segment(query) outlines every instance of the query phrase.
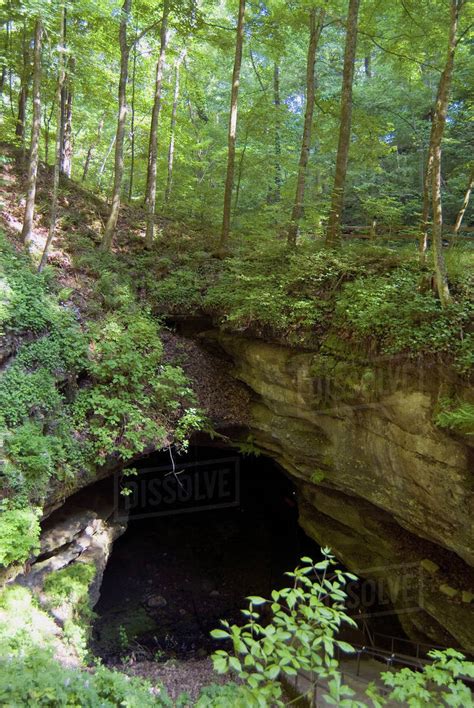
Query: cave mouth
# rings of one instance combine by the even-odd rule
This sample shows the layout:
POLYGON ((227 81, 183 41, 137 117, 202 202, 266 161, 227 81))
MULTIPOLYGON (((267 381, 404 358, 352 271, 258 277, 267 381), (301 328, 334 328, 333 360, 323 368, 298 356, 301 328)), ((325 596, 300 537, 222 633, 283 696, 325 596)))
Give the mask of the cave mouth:
MULTIPOLYGON (((241 612, 249 595, 269 597, 273 589, 284 587, 292 581, 284 574, 294 569, 303 555, 318 560, 322 558, 321 547, 305 534, 298 522, 298 501, 294 484, 282 468, 268 456, 238 453, 234 448, 211 445, 206 442, 190 446, 187 453, 170 457, 170 451, 156 452, 134 463, 135 471, 114 479, 116 516, 127 520, 127 529, 114 543, 104 571, 92 634, 91 650, 107 664, 125 659, 163 661, 170 659, 189 660, 203 658, 222 646, 209 635, 222 619, 239 624, 245 621, 241 612)), ((346 608, 355 617, 359 607, 368 606, 371 612, 378 609, 375 587, 370 583, 371 598, 363 598, 368 584, 351 583, 352 609, 346 608)), ((388 627, 402 637, 394 610, 384 605, 381 631, 388 627)), ((343 637, 353 643, 365 643, 362 631, 346 629, 343 637)), ((104 494, 104 487, 113 483, 110 478, 96 484, 98 494, 104 494)))
POLYGON ((167 452, 154 453, 136 464, 138 475, 124 477, 122 483, 129 493, 118 500, 122 509, 128 512, 127 530, 115 542, 103 576, 100 598, 94 610, 97 615, 93 632, 93 652, 107 661, 132 654, 136 657, 158 660, 200 658, 219 646, 208 633, 218 626, 220 618, 235 622, 242 622, 241 610, 248 595, 269 596, 272 589, 289 583, 285 572, 293 569, 304 554, 319 559, 320 547, 306 536, 298 524, 298 511, 294 486, 277 463, 265 456, 243 455, 229 449, 193 445, 187 453, 175 459, 176 475, 172 474, 172 464, 167 452))

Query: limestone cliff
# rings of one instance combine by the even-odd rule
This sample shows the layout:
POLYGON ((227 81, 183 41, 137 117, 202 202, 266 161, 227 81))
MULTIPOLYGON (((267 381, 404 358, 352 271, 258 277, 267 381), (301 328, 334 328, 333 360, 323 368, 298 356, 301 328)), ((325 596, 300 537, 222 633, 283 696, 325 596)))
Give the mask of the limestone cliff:
POLYGON ((215 332, 202 335, 208 343, 218 344, 234 362, 233 374, 253 391, 249 426, 255 445, 280 463, 297 480, 301 523, 311 537, 331 548, 349 568, 366 578, 382 578, 384 589, 397 609, 403 626, 411 636, 443 644, 456 642, 472 652, 474 623, 473 564, 474 557, 472 473, 473 450, 465 439, 456 439, 439 430, 433 423, 433 413, 440 391, 456 384, 434 366, 430 369, 405 361, 365 361, 356 365, 340 355, 322 360, 320 355, 215 332))

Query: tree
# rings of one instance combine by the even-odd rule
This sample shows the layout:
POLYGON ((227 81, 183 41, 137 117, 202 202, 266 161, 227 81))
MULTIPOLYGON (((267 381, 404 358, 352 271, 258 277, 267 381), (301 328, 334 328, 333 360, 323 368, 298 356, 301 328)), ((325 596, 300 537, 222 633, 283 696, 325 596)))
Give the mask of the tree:
POLYGON ((158 60, 156 66, 155 88, 149 139, 147 184, 146 201, 146 225, 145 246, 149 248, 152 244, 154 236, 154 226, 156 203, 156 188, 157 168, 158 146, 158 125, 161 108, 163 75, 165 57, 168 40, 168 29, 169 1, 165 0, 163 8, 160 37, 160 47, 158 60))
POLYGON ((48 235, 38 269, 38 273, 42 271, 47 262, 48 254, 49 249, 55 234, 57 214, 58 192, 61 167, 62 149, 61 139, 62 133, 62 103, 61 98, 65 80, 65 58, 66 22, 65 24, 66 13, 64 3, 60 11, 60 32, 58 50, 58 77, 56 97, 57 115, 55 150, 55 157, 50 222, 48 235))
POLYGON ((86 180, 92 157, 94 150, 98 145, 100 143, 104 122, 103 118, 101 118, 98 125, 96 138, 94 140, 89 146, 87 152, 86 159, 84 164, 82 178, 82 183, 86 180))
POLYGON ((456 217, 455 223, 453 229, 453 236, 456 236, 459 232, 463 219, 464 215, 469 204, 471 193, 474 186, 474 169, 471 169, 468 184, 461 207, 456 217))
POLYGON ((31 141, 28 168, 27 191, 22 233, 22 237, 26 246, 29 247, 32 240, 34 212, 35 208, 37 178, 39 155, 39 146, 41 123, 41 57, 43 30, 42 18, 38 16, 35 21, 34 44, 33 79, 33 113, 31 135, 31 141))
POLYGON ((23 64, 20 87, 18 98, 18 110, 15 134, 21 141, 24 149, 25 133, 25 126, 26 110, 31 72, 30 62, 29 43, 27 39, 27 24, 24 20, 22 27, 22 54, 23 64))
MULTIPOLYGON (((68 61, 67 72, 62 83, 60 102, 61 109, 60 116, 60 173, 68 177, 71 177, 72 163, 72 107, 73 97, 72 84, 73 82, 72 77, 74 72, 75 62, 74 57, 71 56, 68 61)), ((63 31, 64 39, 64 45, 66 48, 67 30, 67 15, 65 11, 63 21, 64 27, 63 31)))
POLYGON ((183 49, 175 63, 175 73, 173 99, 170 124, 170 138, 168 150, 167 177, 164 199, 165 204, 168 204, 171 195, 173 168, 174 162, 175 140, 175 133, 180 84, 180 67, 186 56, 186 49, 183 49))
POLYGON ((230 111, 228 127, 228 139, 227 166, 224 197, 222 227, 219 248, 220 255, 224 255, 230 233, 231 207, 233 184, 234 180, 235 160, 239 87, 244 35, 245 11, 245 0, 239 0, 239 7, 236 40, 231 92, 230 111))
POLYGON ((459 15, 465 0, 450 0, 450 18, 447 56, 445 66, 440 78, 433 120, 433 128, 431 137, 430 150, 432 158, 432 168, 431 173, 432 185, 433 225, 432 232, 434 267, 436 286, 441 303, 444 307, 451 301, 445 261, 442 248, 442 228, 443 224, 441 188, 441 146, 446 120, 450 90, 454 65, 454 59, 457 41, 457 31, 459 15))
POLYGON ((299 222, 303 214, 306 172, 311 144, 311 139, 315 97, 315 70, 316 52, 323 25, 325 11, 321 8, 317 14, 316 8, 311 8, 309 15, 309 25, 310 31, 307 58, 306 81, 306 98, 304 124, 295 197, 290 225, 288 229, 288 245, 293 247, 296 243, 299 222))
POLYGON ((126 92, 129 56, 130 49, 127 40, 127 27, 131 10, 132 0, 124 0, 122 8, 119 31, 119 39, 121 60, 120 65, 120 74, 118 90, 118 113, 115 146, 114 179, 111 208, 105 229, 101 245, 102 250, 110 251, 115 231, 120 209, 122 184, 124 168, 123 148, 127 113, 126 92))
POLYGON ((331 206, 326 237, 326 244, 330 246, 336 246, 340 240, 340 230, 349 153, 351 130, 352 108, 352 91, 357 41, 358 15, 360 0, 349 0, 349 6, 347 20, 346 40, 344 58, 341 100, 340 123, 334 182, 331 201, 331 206))

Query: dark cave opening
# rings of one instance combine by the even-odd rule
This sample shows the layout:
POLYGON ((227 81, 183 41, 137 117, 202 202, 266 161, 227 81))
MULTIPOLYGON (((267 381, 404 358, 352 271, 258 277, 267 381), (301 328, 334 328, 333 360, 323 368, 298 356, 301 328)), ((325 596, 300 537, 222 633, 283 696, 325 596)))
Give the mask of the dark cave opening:
POLYGON ((197 446, 175 460, 177 476, 173 475, 168 453, 157 453, 140 461, 139 474, 121 481, 132 492, 119 501, 121 508, 129 512, 128 529, 115 543, 103 577, 100 599, 94 610, 98 616, 94 628, 95 651, 104 658, 131 650, 158 658, 201 656, 215 648, 209 634, 223 618, 237 623, 247 595, 269 595, 274 587, 282 587, 288 580, 283 573, 294 568, 303 554, 318 558, 321 550, 298 526, 295 489, 292 483, 275 462, 264 456, 229 454, 229 449, 197 446))
POLYGON ((190 447, 189 452, 172 460, 167 452, 155 453, 139 461, 136 474, 124 476, 114 484, 120 513, 129 515, 127 530, 115 542, 103 576, 100 598, 94 610, 97 615, 94 625, 92 645, 94 653, 107 662, 128 656, 157 660, 200 658, 220 647, 210 636, 210 631, 218 626, 221 618, 237 624, 243 621, 240 610, 245 607, 247 595, 269 596, 272 589, 290 584, 285 572, 293 570, 304 554, 318 560, 322 550, 298 525, 297 499, 294 484, 277 464, 266 456, 242 455, 232 449, 198 445, 190 447), (127 495, 117 494, 119 487, 128 489, 127 495))

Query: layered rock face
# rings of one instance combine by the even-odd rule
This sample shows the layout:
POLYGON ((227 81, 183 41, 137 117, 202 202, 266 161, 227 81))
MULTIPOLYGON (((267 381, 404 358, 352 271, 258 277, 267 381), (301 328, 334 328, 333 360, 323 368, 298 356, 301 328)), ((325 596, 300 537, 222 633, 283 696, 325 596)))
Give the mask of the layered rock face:
POLYGON ((46 520, 40 539, 40 547, 38 555, 29 563, 26 572, 16 577, 16 583, 27 587, 38 597, 41 605, 51 613, 55 620, 61 627, 75 612, 75 598, 69 598, 58 606, 53 606, 44 591, 46 580, 55 572, 85 564, 91 568, 90 576, 87 583, 90 606, 94 607, 99 598, 103 574, 115 540, 126 530, 126 520, 117 516, 112 494, 98 486, 76 494, 46 520))
POLYGON ((255 445, 282 465, 298 484, 301 526, 320 544, 330 546, 341 561, 361 577, 374 579, 399 612, 399 619, 410 636, 444 645, 457 644, 473 652, 474 621, 473 566, 474 555, 472 474, 473 450, 467 440, 455 439, 433 425, 434 408, 440 393, 453 385, 435 369, 417 368, 410 362, 375 361, 353 364, 340 353, 329 357, 224 334, 209 333, 201 336, 209 343, 217 344, 234 360, 234 375, 253 391, 249 425, 255 445))

